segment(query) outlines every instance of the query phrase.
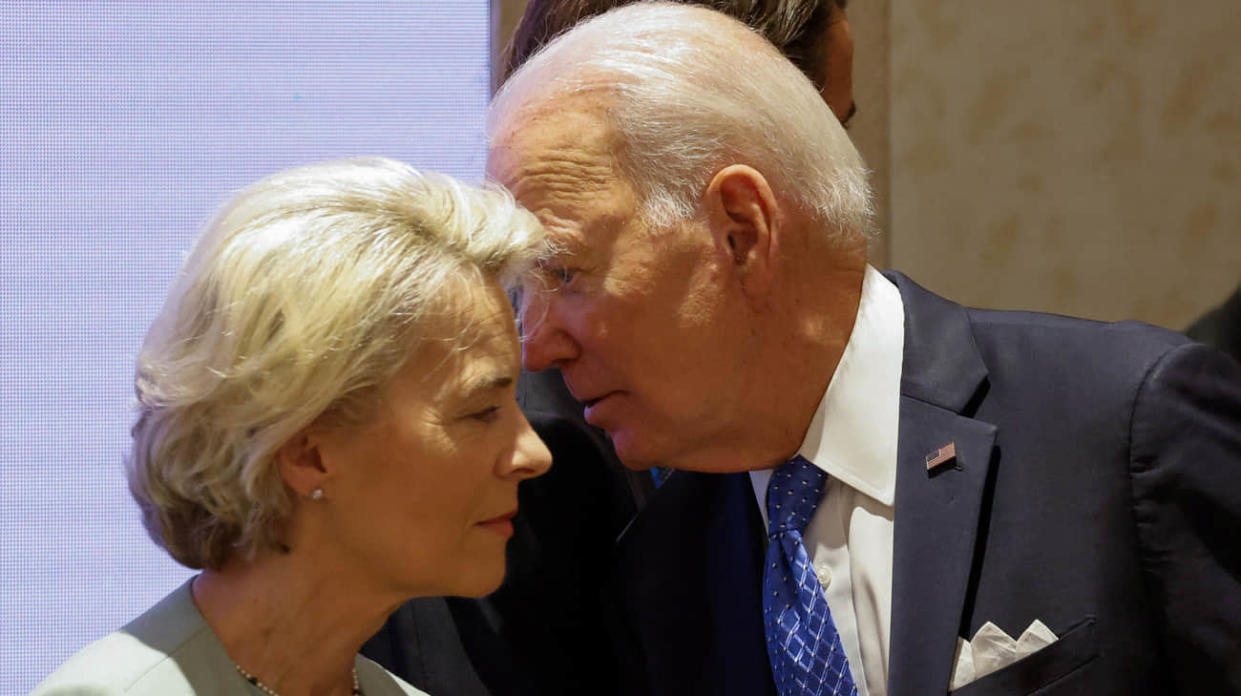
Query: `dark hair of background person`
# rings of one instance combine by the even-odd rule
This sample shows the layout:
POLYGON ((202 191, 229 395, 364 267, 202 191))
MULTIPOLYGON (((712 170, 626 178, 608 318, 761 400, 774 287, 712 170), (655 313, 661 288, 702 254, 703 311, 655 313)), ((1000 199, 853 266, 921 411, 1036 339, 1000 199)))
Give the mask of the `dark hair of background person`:
MULTIPOLYGON (((834 6, 845 10, 848 0, 678 0, 688 4, 706 6, 738 19, 756 30, 773 44, 800 69, 821 90, 827 77, 821 73, 828 48, 825 30, 834 6)), ((520 66, 543 46, 584 19, 633 2, 636 0, 530 0, 502 56, 501 84, 507 80, 520 66)))
POLYGON ((1219 349, 1241 362, 1241 285, 1239 285, 1231 297, 1222 304, 1197 319, 1185 332, 1191 339, 1219 349))

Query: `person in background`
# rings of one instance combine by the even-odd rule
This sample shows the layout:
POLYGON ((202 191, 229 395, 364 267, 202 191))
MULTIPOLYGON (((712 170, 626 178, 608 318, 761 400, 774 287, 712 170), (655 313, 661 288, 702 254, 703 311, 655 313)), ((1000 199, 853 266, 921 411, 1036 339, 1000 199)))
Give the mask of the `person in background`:
POLYGON ((795 67, 745 25, 707 9, 645 2, 592 18, 550 43, 515 72, 491 104, 488 173, 542 220, 556 253, 540 263, 541 281, 527 287, 521 307, 524 369, 558 368, 589 423, 605 429, 626 466, 676 469, 622 534, 612 586, 626 691, 637 694, 766 694, 1089 693, 1096 694, 1241 693, 1241 560, 1230 533, 1241 520, 1241 365, 1167 330, 1133 322, 1110 324, 1034 313, 974 310, 934 295, 899 273, 881 274, 866 262, 871 206, 864 165, 821 96, 795 67))
MULTIPOLYGON (((683 4, 710 7, 747 24, 771 43, 809 78, 839 121, 846 126, 856 111, 852 86, 853 40, 847 14, 847 0, 680 0, 683 4)), ((503 54, 501 74, 503 82, 544 45, 586 19, 641 0, 530 0, 503 54)))
MULTIPOLYGON (((483 599, 454 597, 414 599, 395 612, 379 633, 364 645, 363 653, 437 696, 546 696, 614 693, 620 682, 601 581, 610 572, 614 541, 671 470, 656 470, 662 477, 622 467, 605 432, 584 423, 581 404, 575 401, 555 368, 536 373, 522 372, 517 399, 559 463, 549 474, 521 485, 522 505, 510 547, 506 580, 498 592, 483 599)), ((847 121, 856 112, 852 91, 853 44, 844 0, 689 0, 688 4, 705 4, 748 23, 782 50, 805 73, 840 120, 847 121)), ((502 59, 501 74, 505 79, 539 48, 580 21, 635 0, 530 0, 502 59)))
POLYGON ((1241 362, 1241 285, 1235 292, 1222 304, 1197 319, 1186 331, 1186 335, 1195 340, 1219 349, 1241 362))
POLYGON ((520 481, 546 472, 551 457, 514 402, 520 355, 515 323, 503 284, 518 278, 542 247, 540 224, 502 191, 480 190, 382 158, 330 162, 277 173, 240 193, 211 222, 196 243, 141 349, 134 382, 139 406, 127 474, 150 537, 180 563, 200 572, 133 622, 78 652, 36 688, 34 694, 274 694, 389 695, 422 693, 356 653, 396 607, 415 595, 486 595, 501 583, 520 481))

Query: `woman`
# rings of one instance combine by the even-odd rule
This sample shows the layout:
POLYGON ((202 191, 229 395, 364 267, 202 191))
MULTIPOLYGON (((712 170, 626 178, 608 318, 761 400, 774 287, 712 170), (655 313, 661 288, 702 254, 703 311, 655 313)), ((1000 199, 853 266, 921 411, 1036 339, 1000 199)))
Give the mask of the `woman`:
POLYGON ((415 595, 485 595, 501 583, 519 481, 547 471, 550 455, 515 405, 514 389, 521 362, 514 321, 502 285, 528 266, 541 241, 541 227, 503 192, 479 190, 381 158, 322 164, 278 173, 236 196, 199 239, 140 352, 135 382, 139 406, 129 467, 130 486, 151 537, 182 564, 203 571, 131 624, 79 652, 36 689, 35 694, 420 694, 356 652, 393 609, 415 595))

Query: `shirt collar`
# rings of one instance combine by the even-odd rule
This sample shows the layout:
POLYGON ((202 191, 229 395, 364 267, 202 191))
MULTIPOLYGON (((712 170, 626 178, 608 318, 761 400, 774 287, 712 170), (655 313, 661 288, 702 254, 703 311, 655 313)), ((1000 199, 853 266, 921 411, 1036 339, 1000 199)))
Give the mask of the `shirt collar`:
POLYGON ((858 312, 852 332, 828 388, 819 404, 798 453, 833 477, 887 506, 894 505, 901 373, 904 342, 904 310, 899 290, 869 264, 865 272, 858 312))

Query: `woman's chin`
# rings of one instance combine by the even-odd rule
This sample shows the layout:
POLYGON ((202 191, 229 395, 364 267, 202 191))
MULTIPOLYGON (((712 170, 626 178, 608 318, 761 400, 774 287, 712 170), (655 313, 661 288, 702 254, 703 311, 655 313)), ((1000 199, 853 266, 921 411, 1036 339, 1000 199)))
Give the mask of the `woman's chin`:
POLYGON ((506 568, 506 556, 503 545, 494 552, 483 554, 470 554, 468 560, 464 559, 456 566, 457 570, 454 577, 449 581, 450 586, 444 595, 467 597, 482 597, 492 593, 498 589, 504 580, 506 568))
POLYGON ((499 588, 503 581, 505 573, 503 560, 493 568, 487 568, 475 567, 470 569, 466 576, 461 578, 451 595, 476 598, 491 594, 499 588))
POLYGON ((408 563, 395 570, 401 575, 392 578, 407 598, 440 596, 483 597, 497 590, 504 580, 506 569, 506 545, 503 541, 488 535, 475 537, 487 543, 472 545, 462 552, 440 555, 438 562, 430 558, 421 558, 416 564, 408 563))

